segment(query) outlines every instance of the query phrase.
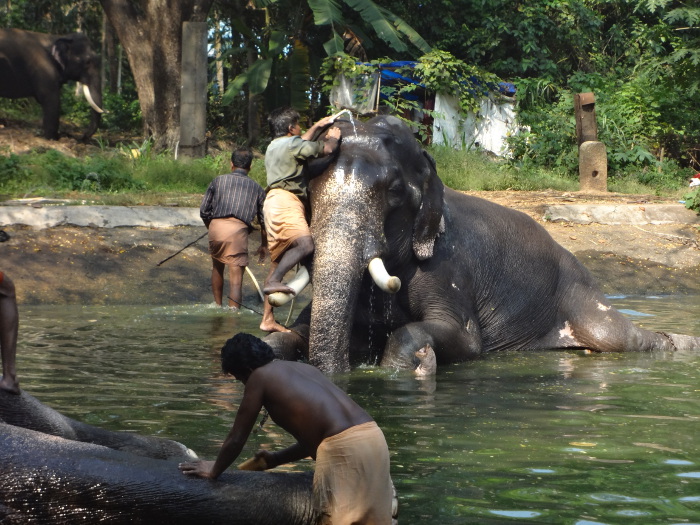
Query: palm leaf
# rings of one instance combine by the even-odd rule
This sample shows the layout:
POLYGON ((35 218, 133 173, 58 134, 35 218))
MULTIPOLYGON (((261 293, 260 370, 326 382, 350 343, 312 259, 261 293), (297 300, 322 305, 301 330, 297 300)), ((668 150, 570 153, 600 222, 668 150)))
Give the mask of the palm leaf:
POLYGON ((379 8, 390 22, 391 21, 398 32, 406 36, 413 45, 417 47, 420 51, 426 54, 432 51, 431 46, 407 23, 401 18, 384 8, 379 8))
POLYGON ((284 48, 288 45, 289 41, 286 33, 281 31, 272 31, 270 35, 269 44, 269 51, 268 56, 275 56, 283 52, 284 48))
POLYGON ((272 68, 273 59, 257 59, 247 71, 249 88, 251 95, 256 95, 260 94, 264 91, 268 84, 272 68))
POLYGON ((342 25, 344 24, 341 10, 339 4, 334 0, 308 0, 308 4, 314 15, 314 23, 318 26, 338 24, 342 25))
POLYGON ((392 48, 398 52, 406 51, 407 47, 401 39, 400 33, 396 30, 392 23, 385 17, 381 9, 371 0, 345 0, 348 6, 349 6, 358 12, 365 22, 371 25, 379 37, 388 43, 392 48))
POLYGON ((344 52, 344 42, 341 36, 335 31, 332 31, 332 39, 323 44, 324 49, 328 56, 332 56, 336 54, 344 52))
POLYGON ((248 84, 251 95, 261 94, 266 88, 268 84, 271 72, 273 59, 258 59, 244 72, 235 77, 227 89, 222 98, 222 104, 229 105, 240 92, 244 85, 248 84))

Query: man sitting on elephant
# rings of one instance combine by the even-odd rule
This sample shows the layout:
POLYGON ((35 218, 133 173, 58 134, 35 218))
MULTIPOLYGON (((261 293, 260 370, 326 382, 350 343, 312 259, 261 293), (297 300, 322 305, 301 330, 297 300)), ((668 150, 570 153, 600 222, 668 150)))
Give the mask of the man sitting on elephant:
MULTIPOLYGON (((314 245, 308 225, 309 210, 308 197, 309 174, 306 163, 307 159, 330 155, 337 150, 341 134, 339 128, 331 128, 321 142, 311 140, 316 133, 332 123, 332 117, 324 117, 302 134, 299 122, 300 114, 292 108, 278 108, 271 113, 268 119, 273 139, 266 151, 265 160, 268 187, 264 207, 265 227, 267 234, 272 265, 262 291, 267 295, 277 292, 295 293, 293 289, 283 284, 282 280, 287 272, 313 253, 314 245)), ((279 331, 279 325, 275 323, 270 302, 265 300, 265 309, 260 328, 265 331, 279 331)))
POLYGON ((323 518, 320 523, 347 524, 391 524, 393 486, 390 476, 389 451, 382 431, 368 414, 316 368, 304 363, 276 360, 271 347, 253 335, 240 333, 227 341, 221 352, 222 370, 244 383, 245 389, 234 423, 215 461, 200 461, 181 463, 179 467, 184 474, 214 479, 221 475, 238 457, 263 406, 277 424, 288 431, 298 440, 296 444, 278 452, 260 451, 255 456, 262 464, 259 471, 312 456, 317 462, 313 481, 314 501, 323 518))

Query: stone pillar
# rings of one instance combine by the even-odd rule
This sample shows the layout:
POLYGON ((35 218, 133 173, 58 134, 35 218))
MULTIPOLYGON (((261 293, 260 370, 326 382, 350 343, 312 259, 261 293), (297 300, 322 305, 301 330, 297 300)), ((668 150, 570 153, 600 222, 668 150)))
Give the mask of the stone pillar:
POLYGON ((579 148, 579 167, 580 191, 594 191, 607 192, 607 152, 604 143, 597 141, 584 141, 579 148))
POLYGON ((181 81, 180 135, 179 150, 182 154, 192 157, 203 157, 206 153, 206 115, 207 93, 207 26, 206 22, 183 22, 181 81))
POLYGON ((574 101, 576 120, 576 129, 578 145, 580 146, 584 141, 597 141, 597 124, 595 110, 595 98, 594 93, 580 93, 575 95, 574 101))
POLYGON ((605 145, 597 140, 597 124, 595 112, 595 98, 594 93, 580 93, 575 95, 574 100, 577 140, 579 147, 579 174, 581 191, 594 191, 607 192, 607 157, 605 145))

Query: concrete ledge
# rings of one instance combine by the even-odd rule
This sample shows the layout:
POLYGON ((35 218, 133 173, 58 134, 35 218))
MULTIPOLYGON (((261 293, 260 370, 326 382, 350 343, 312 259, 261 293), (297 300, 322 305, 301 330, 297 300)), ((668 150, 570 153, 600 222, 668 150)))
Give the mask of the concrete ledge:
POLYGON ((674 224, 700 224, 700 216, 693 211, 686 208, 681 204, 630 204, 600 205, 580 204, 552 205, 545 208, 544 219, 550 221, 561 221, 582 224, 589 224, 594 223, 611 225, 674 224))
POLYGON ((122 227, 135 227, 166 228, 178 226, 199 226, 203 224, 200 218, 198 208, 189 208, 146 206, 44 206, 38 207, 26 206, 0 206, 0 226, 15 225, 25 225, 40 229, 61 226, 74 226, 107 228, 122 227))

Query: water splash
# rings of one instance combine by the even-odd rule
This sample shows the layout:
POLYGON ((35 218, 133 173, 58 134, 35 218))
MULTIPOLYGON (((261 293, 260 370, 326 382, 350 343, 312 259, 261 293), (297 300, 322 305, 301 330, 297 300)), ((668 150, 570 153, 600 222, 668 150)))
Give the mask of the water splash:
POLYGON ((355 122, 354 117, 351 111, 347 109, 343 109, 337 113, 332 116, 331 121, 332 122, 336 122, 334 121, 344 114, 347 114, 352 125, 355 136, 357 136, 357 131, 355 122))

